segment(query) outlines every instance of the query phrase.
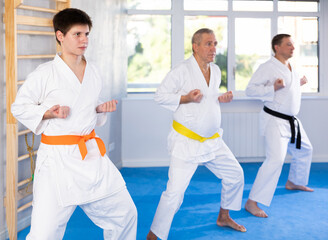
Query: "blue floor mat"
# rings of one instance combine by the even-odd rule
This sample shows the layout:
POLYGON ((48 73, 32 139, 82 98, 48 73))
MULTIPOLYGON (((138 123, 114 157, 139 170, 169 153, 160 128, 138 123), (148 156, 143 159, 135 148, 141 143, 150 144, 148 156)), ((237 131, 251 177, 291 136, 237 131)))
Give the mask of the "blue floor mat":
MULTIPOLYGON (((328 163, 312 163, 309 186, 315 189, 313 193, 298 191, 289 191, 283 188, 288 176, 289 164, 284 165, 272 203, 270 207, 261 206, 267 213, 269 217, 265 219, 255 217, 245 211, 244 205, 261 163, 243 163, 245 178, 245 183, 242 209, 238 211, 231 211, 230 214, 233 219, 247 228, 247 233, 241 233, 230 229, 216 226, 216 220, 220 207, 220 196, 221 183, 206 167, 200 166, 193 177, 185 194, 184 202, 175 217, 172 224, 169 239, 178 240, 240 239, 260 239, 317 240, 328 240, 328 163)), ((152 168, 122 168, 121 172, 127 184, 128 189, 138 209, 138 225, 137 240, 145 240, 160 198, 161 193, 165 190, 168 171, 167 167, 156 167, 152 168)), ((96 240, 103 239, 102 230, 92 223, 80 208, 77 208, 67 225, 64 240, 96 240)), ((18 233, 18 240, 23 240, 29 231, 29 227, 18 233)))

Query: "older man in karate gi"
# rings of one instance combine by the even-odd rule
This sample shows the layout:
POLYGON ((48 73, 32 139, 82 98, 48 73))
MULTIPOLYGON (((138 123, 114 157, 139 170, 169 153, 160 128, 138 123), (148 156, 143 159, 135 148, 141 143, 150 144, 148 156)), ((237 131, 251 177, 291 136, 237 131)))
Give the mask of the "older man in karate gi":
POLYGON ((63 10, 55 15, 53 21, 56 37, 63 51, 56 55, 54 60, 41 65, 27 77, 26 81, 20 89, 12 106, 12 113, 17 119, 36 134, 42 134, 41 142, 38 152, 34 183, 31 229, 27 237, 28 240, 58 240, 63 238, 67 222, 78 204, 93 222, 98 226, 104 229, 104 239, 136 240, 137 214, 135 206, 126 188, 125 183, 120 173, 107 156, 105 146, 101 139, 97 137, 94 131, 95 126, 102 126, 106 120, 106 113, 116 111, 117 100, 100 103, 99 96, 102 86, 102 81, 94 65, 85 59, 84 54, 88 44, 88 35, 93 23, 84 11, 72 8, 63 10))
POLYGON ((221 81, 221 73, 218 66, 212 63, 216 55, 216 49, 217 41, 212 30, 204 28, 197 31, 193 36, 192 41, 193 55, 169 72, 156 92, 155 99, 162 106, 174 112, 173 126, 168 138, 168 146, 171 158, 167 188, 162 194, 150 231, 147 236, 147 240, 159 239, 167 239, 173 218, 183 202, 184 193, 191 179, 199 164, 203 164, 219 178, 222 179, 221 208, 216 222, 218 226, 227 226, 239 231, 246 232, 245 227, 236 223, 229 215, 229 210, 240 210, 244 183, 243 170, 234 156, 222 139, 220 102, 230 102, 233 97, 231 91, 219 96, 218 92, 221 81))
POLYGON ((287 151, 292 155, 288 180, 285 187, 290 190, 314 191, 311 188, 307 187, 312 157, 312 146, 303 128, 300 120, 294 116, 299 113, 301 102, 301 91, 300 87, 308 81, 305 77, 300 78, 288 60, 293 56, 294 46, 290 35, 286 34, 277 34, 272 41, 272 48, 274 52, 274 56, 259 67, 252 77, 247 87, 246 92, 248 96, 261 99, 264 103, 264 108, 260 114, 261 126, 260 132, 265 136, 266 150, 266 158, 259 170, 245 207, 250 213, 258 217, 265 217, 269 216, 263 210, 259 208, 258 203, 269 206, 272 200, 282 168, 287 151))

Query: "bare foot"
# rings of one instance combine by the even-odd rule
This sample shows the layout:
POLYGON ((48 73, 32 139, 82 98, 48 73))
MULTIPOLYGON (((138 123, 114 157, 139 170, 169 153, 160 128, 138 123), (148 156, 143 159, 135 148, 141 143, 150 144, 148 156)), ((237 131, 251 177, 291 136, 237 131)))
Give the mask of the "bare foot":
POLYGON ((304 191, 313 192, 314 190, 308 187, 300 185, 296 185, 290 181, 288 180, 286 183, 285 188, 289 190, 299 190, 304 191))
POLYGON ((248 199, 245 205, 245 209, 253 215, 258 217, 267 218, 268 216, 263 210, 258 207, 257 202, 254 201, 250 199, 248 199))
POLYGON ((246 232, 246 228, 242 225, 237 224, 229 215, 229 210, 226 210, 221 208, 219 214, 217 221, 217 225, 223 227, 230 227, 238 231, 242 232, 246 232))
POLYGON ((146 240, 157 240, 158 239, 156 235, 151 231, 150 230, 147 236, 146 240))

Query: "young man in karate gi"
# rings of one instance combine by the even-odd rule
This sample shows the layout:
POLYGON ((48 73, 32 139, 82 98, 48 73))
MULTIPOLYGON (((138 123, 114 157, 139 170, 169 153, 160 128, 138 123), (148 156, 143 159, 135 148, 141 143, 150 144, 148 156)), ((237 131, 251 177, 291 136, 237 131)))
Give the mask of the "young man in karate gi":
POLYGON ((125 183, 120 173, 105 153, 106 149, 102 140, 95 135, 94 127, 103 125, 106 120, 106 113, 116 111, 117 100, 113 100, 103 103, 99 102, 99 95, 102 88, 102 81, 94 65, 85 59, 84 54, 88 45, 88 35, 93 23, 87 14, 81 10, 70 8, 57 13, 54 17, 53 22, 56 38, 63 51, 57 54, 54 60, 41 65, 27 77, 26 81, 20 89, 12 106, 12 113, 19 121, 36 134, 42 134, 41 143, 38 151, 36 164, 33 194, 33 207, 30 233, 26 236, 28 240, 58 240, 63 238, 67 222, 78 204, 97 226, 104 228, 104 239, 136 240, 137 214, 135 206, 126 188, 125 183))
POLYGON ((247 87, 246 92, 248 96, 261 99, 264 103, 264 108, 260 115, 261 128, 260 131, 265 137, 266 149, 266 158, 259 170, 248 199, 244 208, 256 217, 265 217, 269 216, 263 210, 259 208, 258 203, 269 206, 273 197, 285 158, 287 151, 292 157, 288 179, 285 188, 291 190, 313 191, 311 188, 307 187, 312 157, 312 146, 303 128, 300 120, 294 116, 299 113, 301 102, 301 91, 300 87, 307 82, 306 76, 300 78, 288 60, 293 56, 294 46, 290 35, 286 34, 277 34, 272 41, 273 57, 258 68, 252 77, 247 87))
POLYGON ((238 231, 245 232, 245 227, 236 223, 229 215, 229 210, 240 210, 244 183, 244 177, 242 168, 222 139, 220 103, 226 103, 231 101, 233 96, 231 91, 219 96, 219 88, 221 81, 221 73, 219 67, 213 63, 215 58, 217 41, 212 30, 204 28, 195 32, 192 38, 193 55, 171 70, 167 75, 156 92, 155 99, 162 106, 174 112, 173 127, 168 138, 168 146, 171 156, 167 189, 162 194, 150 231, 147 236, 147 240, 159 239, 167 239, 173 218, 183 202, 184 193, 191 179, 199 164, 203 164, 219 178, 222 179, 221 208, 216 222, 218 226, 228 226, 238 231))

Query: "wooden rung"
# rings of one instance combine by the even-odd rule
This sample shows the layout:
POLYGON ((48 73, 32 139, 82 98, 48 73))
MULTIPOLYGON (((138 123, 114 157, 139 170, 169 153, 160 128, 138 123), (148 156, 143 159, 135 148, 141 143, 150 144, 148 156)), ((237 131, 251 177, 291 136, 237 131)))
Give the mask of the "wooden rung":
POLYGON ((29 10, 36 11, 45 12, 52 13, 56 13, 59 11, 55 9, 44 8, 31 6, 25 5, 19 5, 18 8, 20 9, 29 10))
POLYGON ((17 80, 17 85, 21 85, 26 81, 24 80, 19 80, 18 82, 17 80))
POLYGON ((23 130, 18 132, 18 136, 19 136, 32 132, 31 130, 27 129, 25 130, 23 130))
POLYGON ((26 188, 25 188, 18 190, 17 195, 17 199, 18 201, 25 198, 29 196, 33 193, 32 188, 33 190, 33 184, 32 182, 29 186, 29 191, 26 191, 26 188))
MULTIPOLYGON (((21 161, 25 159, 29 158, 30 155, 29 154, 25 154, 23 155, 19 157, 18 156, 18 161, 21 161)), ((36 155, 37 154, 37 150, 36 149, 33 153, 36 155)))
POLYGON ((30 182, 32 180, 29 178, 24 180, 23 180, 19 182, 17 186, 20 187, 30 182))
POLYGON ((32 202, 32 201, 25 204, 17 209, 17 212, 20 212, 32 206, 32 202))
POLYGON ((55 54, 47 54, 45 55, 19 55, 18 54, 17 59, 37 59, 50 58, 54 58, 55 56, 55 54))
POLYGON ((53 26, 52 21, 53 20, 49 18, 33 17, 29 16, 17 15, 16 18, 16 23, 19 25, 25 25, 38 26, 47 27, 51 27, 53 26))
POLYGON ((34 35, 45 35, 54 36, 54 32, 50 31, 40 31, 24 30, 17 30, 17 34, 21 34, 34 35))
POLYGON ((65 0, 56 0, 56 2, 68 3, 67 2, 69 1, 65 0))

